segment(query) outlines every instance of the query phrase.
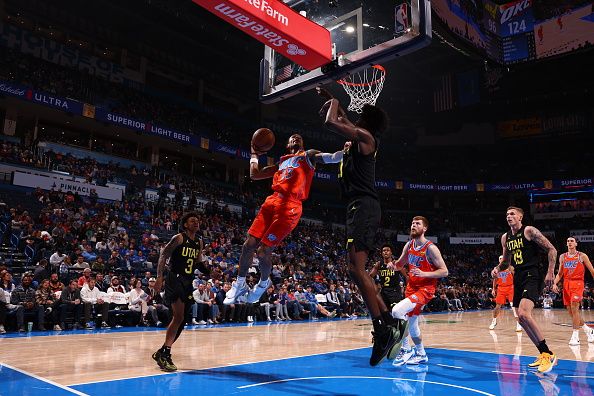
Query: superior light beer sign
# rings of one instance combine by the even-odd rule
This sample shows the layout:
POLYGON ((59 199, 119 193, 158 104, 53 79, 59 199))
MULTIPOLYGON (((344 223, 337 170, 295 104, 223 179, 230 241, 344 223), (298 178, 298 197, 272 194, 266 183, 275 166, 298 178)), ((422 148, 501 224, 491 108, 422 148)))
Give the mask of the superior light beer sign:
POLYGON ((332 54, 330 32, 326 29, 296 12, 278 0, 192 0, 197 4, 261 42, 309 71, 328 63, 332 60, 332 54))

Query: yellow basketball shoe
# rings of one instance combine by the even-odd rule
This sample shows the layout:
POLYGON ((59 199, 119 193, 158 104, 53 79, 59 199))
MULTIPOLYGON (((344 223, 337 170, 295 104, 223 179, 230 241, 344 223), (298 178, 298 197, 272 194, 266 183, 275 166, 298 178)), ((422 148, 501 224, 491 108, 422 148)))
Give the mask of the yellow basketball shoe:
POLYGON ((553 367, 557 364, 557 359, 556 355, 552 354, 544 353, 541 355, 543 355, 540 366, 538 368, 538 372, 543 373, 547 373, 551 371, 553 367))
POLYGON ((541 364, 543 357, 543 353, 541 353, 536 359, 534 362, 528 364, 528 367, 531 368, 538 368, 541 364))

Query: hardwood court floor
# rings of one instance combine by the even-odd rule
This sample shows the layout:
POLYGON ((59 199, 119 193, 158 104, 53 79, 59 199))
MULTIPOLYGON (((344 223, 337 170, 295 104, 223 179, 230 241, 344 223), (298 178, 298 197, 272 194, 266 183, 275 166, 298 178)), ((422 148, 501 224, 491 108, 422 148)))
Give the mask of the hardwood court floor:
MULTIPOLYGON (((82 331, 43 336, 0 337, 1 363, 63 385, 69 385, 157 375, 161 374, 149 355, 163 343, 164 331, 147 329, 138 331, 107 330, 98 332, 82 331)), ((180 370, 196 370, 237 365, 364 348, 371 345, 370 320, 320 320, 316 321, 271 323, 223 327, 194 326, 187 329, 173 348, 173 358, 180 370)), ((491 311, 466 312, 424 315, 421 324, 425 346, 431 348, 535 356, 537 351, 524 333, 516 333, 511 311, 505 310, 501 315, 495 331, 487 330, 491 320, 491 311)), ((569 314, 561 310, 535 310, 535 316, 542 325, 548 344, 560 359, 594 362, 594 344, 588 344, 582 331, 580 335, 582 346, 573 349, 568 346, 571 331, 569 314)), ((582 311, 585 321, 594 321, 594 311, 582 311)), ((361 363, 367 364, 366 356, 361 363)))

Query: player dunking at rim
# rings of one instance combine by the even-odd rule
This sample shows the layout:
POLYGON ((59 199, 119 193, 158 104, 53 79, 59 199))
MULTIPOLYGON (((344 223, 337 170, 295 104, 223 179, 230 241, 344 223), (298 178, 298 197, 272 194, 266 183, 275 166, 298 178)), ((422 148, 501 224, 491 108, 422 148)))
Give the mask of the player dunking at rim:
MULTIPOLYGON (((532 316, 533 309, 538 300, 544 286, 542 271, 538 256, 539 249, 546 250, 548 258, 548 269, 544 281, 549 287, 553 285, 555 267, 557 256, 557 251, 547 238, 536 228, 532 226, 526 226, 522 224, 524 212, 521 208, 511 206, 506 210, 506 220, 511 229, 501 236, 501 242, 503 249, 504 263, 513 263, 515 269, 513 306, 516 308, 520 324, 540 353, 537 359, 527 367, 537 368, 540 373, 549 373, 557 362, 557 358, 549 348, 537 322, 532 316)), ((493 269, 492 274, 494 278, 502 268, 498 266, 493 269)))
POLYGON ((408 342, 408 337, 404 337, 402 347, 395 357, 393 365, 398 366, 405 364, 414 365, 427 363, 428 359, 423 346, 418 320, 424 306, 432 300, 435 295, 438 279, 448 276, 448 270, 439 249, 429 240, 424 237, 428 227, 428 220, 422 216, 415 216, 412 221, 410 232, 411 240, 405 244, 401 256, 395 263, 395 269, 398 270, 408 265, 409 278, 405 292, 405 298, 392 308, 392 315, 396 318, 409 321, 408 329, 415 347, 411 348, 408 342))
POLYGON ((342 151, 331 153, 323 153, 317 150, 305 150, 302 137, 295 133, 289 139, 286 147, 289 153, 281 158, 278 164, 260 168, 258 164, 258 156, 263 153, 255 151, 252 143, 252 156, 250 162, 250 176, 253 181, 273 177, 272 188, 274 193, 269 196, 262 205, 248 232, 247 238, 243 245, 239 261, 239 271, 237 279, 226 294, 224 304, 233 304, 238 297, 247 294, 246 299, 247 303, 255 303, 270 285, 271 261, 272 250, 297 226, 302 212, 302 202, 308 197, 317 162, 338 163, 342 158, 342 151), (259 283, 250 290, 246 282, 246 276, 256 249, 258 249, 259 265, 261 277, 259 283))
POLYGON ((317 87, 318 94, 326 100, 319 113, 325 120, 325 126, 339 135, 347 139, 344 156, 340 166, 339 177, 343 195, 347 200, 347 218, 346 223, 348 262, 348 268, 351 277, 358 287, 372 318, 373 328, 373 347, 369 365, 375 366, 380 363, 395 345, 399 346, 406 329, 407 321, 395 321, 376 291, 375 284, 365 269, 370 251, 374 250, 374 236, 380 223, 381 211, 378 195, 375 186, 375 165, 379 142, 379 136, 388 128, 388 118, 384 111, 378 107, 368 104, 364 104, 359 120, 353 124, 347 117, 339 102, 328 91, 317 87))
POLYGON ((183 231, 175 235, 163 249, 159 257, 155 290, 160 291, 163 284, 163 273, 167 262, 169 262, 169 272, 165 284, 165 290, 164 301, 172 307, 173 317, 167 328, 165 341, 162 347, 151 356, 163 371, 174 371, 178 369, 171 360, 171 348, 173 344, 180 336, 185 324, 186 313, 191 308, 193 287, 194 272, 197 268, 204 273, 206 269, 201 261, 203 246, 202 240, 197 238, 196 233, 199 228, 199 220, 197 214, 191 212, 182 216, 180 223, 183 231))
POLYGON ((559 292, 558 284, 563 278, 563 302, 572 318, 573 326, 573 333, 568 345, 576 346, 580 344, 579 335, 580 327, 585 332, 588 342, 594 343, 594 329, 590 328, 584 321, 579 310, 580 304, 583 298, 585 268, 587 268, 594 278, 594 269, 587 255, 584 253, 577 251, 577 242, 574 236, 567 239, 568 251, 559 257, 559 269, 552 288, 555 293, 559 292))

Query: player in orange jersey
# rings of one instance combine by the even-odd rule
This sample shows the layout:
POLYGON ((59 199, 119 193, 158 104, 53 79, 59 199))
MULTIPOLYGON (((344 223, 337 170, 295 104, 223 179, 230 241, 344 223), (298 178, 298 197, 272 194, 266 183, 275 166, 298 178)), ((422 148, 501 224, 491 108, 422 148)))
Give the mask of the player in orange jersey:
POLYGON ((422 216, 415 216, 412 221, 410 232, 412 240, 406 243, 400 257, 395 264, 395 269, 398 270, 408 263, 409 278, 405 292, 405 298, 393 307, 392 316, 397 319, 409 320, 409 331, 415 347, 411 348, 408 342, 408 337, 404 337, 401 349, 395 358, 393 365, 398 366, 405 364, 416 365, 429 362, 423 346, 418 318, 424 306, 429 303, 435 294, 438 279, 448 276, 448 270, 439 249, 432 242, 425 238, 425 233, 428 228, 428 220, 422 216))
MULTIPOLYGON (((501 269, 494 278, 493 283, 493 289, 492 293, 495 298, 496 305, 493 311, 493 317, 491 325, 489 326, 489 330, 494 330, 497 324, 497 318, 499 315, 501 310, 501 306, 507 303, 510 303, 513 314, 517 321, 517 314, 515 309, 513 306, 513 302, 514 290, 513 285, 514 267, 507 263, 503 263, 503 256, 499 256, 499 266, 501 269)), ((516 324, 516 331, 521 332, 523 327, 517 322, 516 324)))
POLYGON ((255 303, 271 283, 269 277, 271 270, 271 254, 274 247, 280 244, 285 237, 295 228, 299 221, 302 211, 302 202, 308 197, 311 184, 315 171, 315 163, 338 163, 342 160, 343 154, 342 150, 334 153, 325 153, 315 150, 305 150, 302 137, 295 133, 289 139, 286 147, 289 153, 281 158, 278 164, 260 168, 258 162, 258 155, 264 154, 255 151, 253 147, 250 162, 250 176, 252 180, 259 180, 273 177, 272 188, 273 194, 269 195, 261 207, 248 232, 248 237, 243 245, 239 263, 239 271, 237 279, 227 293, 223 304, 229 305, 235 303, 236 299, 247 293, 247 303, 255 303), (251 291, 246 283, 246 275, 257 248, 261 278, 259 282, 251 291))
POLYGON ((559 270, 554 280, 553 289, 555 293, 559 292, 558 284, 563 278, 563 302, 572 318, 573 324, 573 333, 568 345, 580 345, 579 330, 581 327, 586 334, 588 342, 594 343, 594 330, 589 327, 583 320, 579 310, 580 303, 583 297, 585 268, 587 268, 594 277, 594 269, 587 255, 581 252, 577 251, 577 241, 575 237, 568 237, 567 242, 568 252, 563 254, 559 258, 559 270))

